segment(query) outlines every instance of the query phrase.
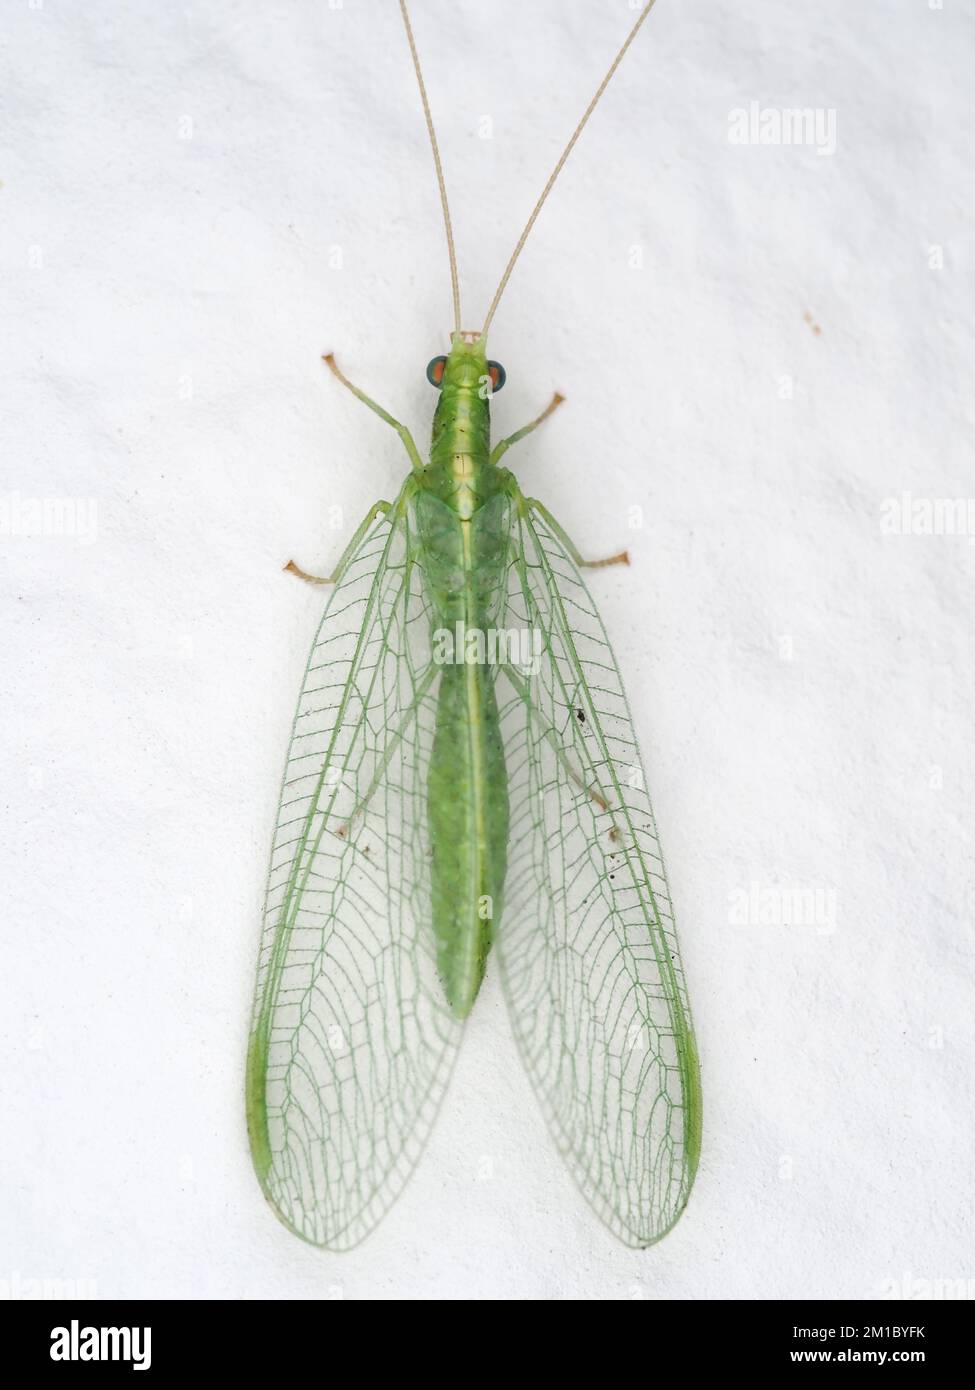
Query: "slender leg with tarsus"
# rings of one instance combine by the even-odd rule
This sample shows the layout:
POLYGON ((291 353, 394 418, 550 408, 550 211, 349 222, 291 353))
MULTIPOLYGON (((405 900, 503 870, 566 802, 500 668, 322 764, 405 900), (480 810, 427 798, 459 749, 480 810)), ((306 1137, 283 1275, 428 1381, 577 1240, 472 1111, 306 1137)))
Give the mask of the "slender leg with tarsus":
POLYGON ((292 559, 282 569, 309 583, 317 585, 338 583, 350 558, 357 548, 369 528, 380 517, 388 514, 393 504, 384 500, 380 500, 372 506, 356 530, 352 538, 343 552, 333 573, 328 576, 315 576, 301 569, 292 559))
POLYGON ((390 739, 383 756, 365 793, 359 800, 351 812, 335 832, 339 837, 346 838, 355 818, 363 812, 372 796, 381 782, 395 751, 412 725, 422 704, 439 669, 436 665, 432 665, 419 683, 410 705, 406 711, 399 726, 390 739))
POLYGON ((424 465, 416 445, 408 428, 398 421, 394 417, 349 380, 337 366, 333 353, 324 355, 323 360, 338 380, 375 413, 394 428, 400 436, 409 456, 414 469, 423 471, 424 465))
POLYGON ((537 711, 533 707, 528 683, 508 665, 502 667, 503 673, 519 697, 524 701, 529 717, 538 721, 543 733, 550 743, 559 761, 573 782, 588 795, 601 811, 609 810, 609 800, 596 786, 588 786, 583 777, 574 767, 560 744, 556 730, 551 726, 543 726, 537 711))
POLYGON ((590 560, 585 559, 569 536, 544 505, 538 499, 526 498, 525 505, 539 515, 562 542, 565 546, 574 562, 581 567, 599 568, 617 564, 629 565, 628 551, 624 551, 604 559, 590 560))
POLYGON ((559 392, 555 392, 551 401, 542 413, 527 425, 509 436, 499 441, 494 448, 490 456, 490 462, 496 464, 506 450, 536 429, 544 420, 548 418, 565 399, 559 392))

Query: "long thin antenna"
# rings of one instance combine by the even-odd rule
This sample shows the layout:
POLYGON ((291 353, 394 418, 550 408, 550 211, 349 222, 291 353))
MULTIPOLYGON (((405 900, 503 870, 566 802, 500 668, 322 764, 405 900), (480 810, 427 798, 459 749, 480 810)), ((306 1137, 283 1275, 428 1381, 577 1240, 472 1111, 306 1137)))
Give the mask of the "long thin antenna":
POLYGON ((454 316, 454 329, 458 334, 461 330, 460 294, 457 262, 443 170, 435 131, 417 50, 405 0, 400 0, 400 7, 409 45, 422 103, 434 160, 444 219, 451 274, 454 316))
POLYGON ((653 7, 655 0, 646 0, 644 7, 586 109, 553 170, 527 222, 508 263, 487 314, 482 331, 482 337, 486 335, 515 264, 524 246, 542 207, 586 124, 633 40, 653 7))

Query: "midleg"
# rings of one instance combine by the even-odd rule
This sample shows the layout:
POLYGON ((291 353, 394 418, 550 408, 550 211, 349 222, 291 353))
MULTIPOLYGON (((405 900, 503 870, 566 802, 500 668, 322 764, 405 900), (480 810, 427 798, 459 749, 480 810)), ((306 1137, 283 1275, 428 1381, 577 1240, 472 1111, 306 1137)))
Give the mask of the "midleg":
POLYGON ((619 564, 629 565, 628 551, 624 551, 607 558, 592 560, 585 559, 569 536, 539 499, 525 498, 525 505, 536 512, 559 538, 575 563, 579 566, 596 568, 619 564))
POLYGON ((302 570, 292 559, 282 569, 295 575, 306 582, 317 585, 338 583, 350 558, 357 548, 371 525, 382 515, 387 515, 392 508, 392 504, 384 500, 380 500, 372 506, 356 530, 352 538, 343 552, 336 568, 331 575, 323 577, 313 575, 302 570))

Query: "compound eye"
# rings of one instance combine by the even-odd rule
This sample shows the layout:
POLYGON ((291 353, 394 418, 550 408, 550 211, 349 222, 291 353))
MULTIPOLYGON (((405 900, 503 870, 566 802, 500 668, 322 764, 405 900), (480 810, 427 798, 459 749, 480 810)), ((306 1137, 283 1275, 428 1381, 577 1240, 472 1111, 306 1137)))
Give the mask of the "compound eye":
POLYGON ((430 361, 426 369, 426 376, 429 383, 439 389, 442 387, 443 378, 447 359, 446 356, 437 356, 430 361))
POLYGON ((492 384, 492 393, 496 393, 502 389, 506 380, 506 373, 504 368, 500 363, 493 361, 488 361, 487 365, 488 371, 492 384))

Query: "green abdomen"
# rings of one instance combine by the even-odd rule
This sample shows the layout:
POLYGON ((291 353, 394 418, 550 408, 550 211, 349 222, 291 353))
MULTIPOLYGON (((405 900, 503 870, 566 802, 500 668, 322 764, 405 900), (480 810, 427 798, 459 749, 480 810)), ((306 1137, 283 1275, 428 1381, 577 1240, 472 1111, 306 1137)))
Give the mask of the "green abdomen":
POLYGON ((458 1017, 467 1017, 482 982, 494 924, 500 918, 506 863, 508 812, 506 773, 492 671, 485 665, 444 665, 439 687, 435 735, 430 770, 428 802, 432 850, 433 920, 439 970, 450 1007, 458 1017))
POLYGON ((417 519, 422 540, 423 569, 434 612, 434 649, 441 664, 428 791, 428 818, 432 849, 432 918, 439 970, 449 1005, 458 1017, 468 1016, 482 980, 494 930, 500 919, 505 873, 509 813, 506 775, 495 690, 498 668, 486 640, 497 620, 507 542, 504 499, 497 494, 486 501, 478 488, 488 465, 458 460, 452 470, 430 467, 428 489, 417 500, 417 519), (465 634, 475 637, 474 650, 467 648, 465 634), (444 660, 444 633, 450 655, 444 660), (477 634, 486 645, 477 651, 477 634))

